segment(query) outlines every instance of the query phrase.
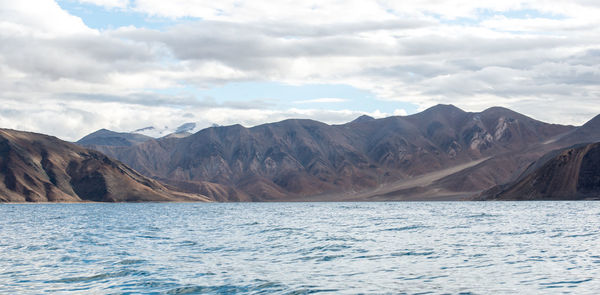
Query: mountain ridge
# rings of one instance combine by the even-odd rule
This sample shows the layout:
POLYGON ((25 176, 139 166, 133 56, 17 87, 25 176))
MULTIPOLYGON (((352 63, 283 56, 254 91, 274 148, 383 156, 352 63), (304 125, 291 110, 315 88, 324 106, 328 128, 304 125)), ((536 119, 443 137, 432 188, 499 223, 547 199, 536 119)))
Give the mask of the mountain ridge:
POLYGON ((432 184, 453 194, 459 189, 463 192, 481 190, 493 185, 510 180, 513 175, 523 169, 521 161, 533 161, 540 152, 534 151, 518 159, 510 154, 518 154, 534 145, 545 151, 544 142, 573 131, 576 127, 545 123, 505 108, 495 107, 479 112, 466 112, 452 105, 437 105, 417 114, 377 119, 362 117, 344 124, 331 125, 309 119, 290 119, 247 128, 238 124, 227 126, 206 128, 184 138, 162 138, 127 147, 95 147, 99 150, 126 163, 145 175, 172 183, 189 183, 188 188, 198 186, 191 183, 204 182, 228 187, 248 196, 251 200, 274 201, 326 194, 368 190, 375 187, 401 182, 420 175, 491 157, 482 163, 467 169, 486 178, 485 185, 476 184, 467 174, 458 172, 432 184))

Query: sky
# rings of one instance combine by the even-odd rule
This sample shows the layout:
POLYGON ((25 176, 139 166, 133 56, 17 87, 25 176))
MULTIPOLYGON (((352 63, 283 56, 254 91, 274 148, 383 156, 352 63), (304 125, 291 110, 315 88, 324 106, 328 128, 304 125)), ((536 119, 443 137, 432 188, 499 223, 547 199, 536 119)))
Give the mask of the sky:
POLYGON ((545 122, 580 125, 600 112, 600 0, 544 0, 534 1, 458 0, 454 1, 326 0, 317 1, 215 0, 0 0, 0 127, 50 134, 66 140, 76 140, 89 133, 102 128, 125 132, 149 126, 174 128, 186 122, 197 122, 200 126, 240 124, 249 126, 291 118, 309 118, 332 124, 347 122, 363 114, 379 117, 413 114, 439 103, 455 105, 467 111, 480 111, 493 106, 504 106, 545 122))

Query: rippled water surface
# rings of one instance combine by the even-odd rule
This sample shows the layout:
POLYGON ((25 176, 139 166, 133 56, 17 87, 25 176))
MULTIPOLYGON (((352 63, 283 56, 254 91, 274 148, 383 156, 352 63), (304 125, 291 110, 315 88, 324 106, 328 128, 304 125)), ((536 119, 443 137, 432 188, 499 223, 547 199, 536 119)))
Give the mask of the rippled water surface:
POLYGON ((600 289, 600 202, 458 202, 452 203, 434 202, 430 203, 259 203, 231 204, 76 204, 0 205, 0 294, 43 293, 101 294, 142 293, 167 294, 273 294, 339 293, 504 294, 563 294, 597 294, 600 289))

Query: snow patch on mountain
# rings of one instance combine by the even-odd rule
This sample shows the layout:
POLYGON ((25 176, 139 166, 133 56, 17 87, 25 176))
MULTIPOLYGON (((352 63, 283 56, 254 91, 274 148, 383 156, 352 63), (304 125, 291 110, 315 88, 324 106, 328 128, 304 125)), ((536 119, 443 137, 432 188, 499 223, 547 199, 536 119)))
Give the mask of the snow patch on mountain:
POLYGON ((161 128, 158 128, 153 126, 150 126, 142 128, 132 131, 131 133, 141 134, 155 138, 159 138, 169 134, 172 132, 168 126, 165 126, 161 128))
MULTIPOLYGON (((197 132, 207 127, 206 125, 198 122, 187 122, 175 127, 165 126, 161 128, 150 126, 142 128, 132 131, 132 133, 142 134, 148 136, 155 138, 168 137, 179 137, 177 138, 188 136, 197 132)), ((211 127, 217 127, 220 125, 212 124, 211 127)))

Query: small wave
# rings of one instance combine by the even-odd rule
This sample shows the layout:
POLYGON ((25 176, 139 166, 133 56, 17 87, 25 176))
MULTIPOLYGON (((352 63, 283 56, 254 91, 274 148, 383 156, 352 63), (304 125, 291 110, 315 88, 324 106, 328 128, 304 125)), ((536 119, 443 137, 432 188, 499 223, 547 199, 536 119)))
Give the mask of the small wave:
POLYGON ((360 255, 362 256, 357 256, 353 258, 356 259, 364 259, 373 260, 378 259, 382 257, 381 255, 360 255))
POLYGON ((179 246, 185 246, 183 247, 190 246, 195 246, 199 243, 196 242, 187 240, 188 241, 183 241, 179 243, 179 246))
POLYGON ((412 226, 399 227, 393 228, 389 228, 383 230, 385 231, 404 231, 417 229, 421 229, 430 228, 430 226, 416 225, 410 225, 412 226))
POLYGON ((260 281, 255 285, 243 286, 230 285, 210 286, 187 286, 175 288, 167 291, 166 294, 226 294, 249 293, 267 294, 279 291, 280 292, 288 288, 286 286, 276 282, 260 281))
POLYGON ((213 247, 210 247, 202 249, 207 253, 217 252, 222 250, 226 249, 225 247, 221 246, 217 246, 213 247))
POLYGON ((148 273, 141 271, 127 270, 123 270, 123 271, 108 273, 99 274, 91 276, 72 277, 49 281, 46 283, 67 283, 88 282, 95 281, 114 278, 130 276, 147 276, 148 273))
POLYGON ((318 251, 321 252, 328 252, 326 251, 332 252, 336 252, 341 251, 345 249, 351 248, 351 246, 345 245, 325 245, 321 246, 317 246, 310 249, 306 252, 313 253, 318 251))
POLYGON ((301 288, 299 289, 284 293, 284 295, 295 295, 306 294, 325 293, 335 293, 340 291, 337 289, 315 289, 305 288, 301 288))
POLYGON ((340 258, 346 257, 346 255, 326 255, 324 256, 318 255, 316 256, 303 256, 295 259, 295 260, 306 261, 310 261, 312 260, 320 262, 326 262, 334 260, 340 258))
POLYGON ((500 217, 501 215, 486 213, 481 213, 479 214, 467 215, 463 217, 467 219, 474 218, 479 218, 496 217, 500 217))
POLYGON ((363 240, 350 236, 330 236, 325 239, 322 241, 331 242, 359 242, 363 240))
POLYGON ((215 273, 211 272, 207 272, 203 273, 198 273, 194 276, 197 277, 213 276, 217 275, 215 273))
POLYGON ((57 249, 59 248, 52 244, 46 244, 42 245, 35 245, 27 246, 27 248, 25 248, 25 250, 30 251, 51 250, 59 250, 57 249))
POLYGON ((547 231, 541 230, 539 231, 529 231, 515 232, 511 232, 499 233, 499 235, 512 236, 524 235, 528 235, 542 233, 542 234, 546 232, 547 231))
POLYGON ((579 280, 567 281, 563 281, 544 283, 540 283, 540 285, 545 286, 554 287, 552 286, 563 285, 575 285, 580 284, 586 282, 592 281, 592 278, 586 278, 588 279, 579 280))
POLYGON ((318 261, 325 262, 334 260, 336 259, 345 257, 345 255, 329 255, 322 257, 319 259, 316 260, 318 261))
POLYGON ((52 244, 46 244, 42 245, 35 245, 27 246, 25 249, 25 250, 30 251, 49 250, 59 250, 57 249, 59 248, 52 244))
POLYGON ((169 240, 172 238, 167 237, 163 237, 147 235, 139 235, 136 237, 141 238, 147 239, 160 240, 169 240))
POLYGON ((42 246, 30 245, 32 246, 27 246, 25 250, 30 251, 37 251, 42 249, 42 246))
POLYGON ((259 231, 258 233, 262 233, 277 232, 283 231, 287 232, 296 231, 300 231, 303 229, 297 228, 281 227, 283 228, 270 228, 259 231))
POLYGON ((432 251, 420 252, 412 251, 408 251, 406 252, 400 252, 389 254, 392 256, 396 256, 394 257, 401 256, 429 256, 435 253, 432 251))
POLYGON ((67 218, 64 216, 56 216, 54 217, 50 217, 46 220, 59 220, 67 218))
POLYGON ((140 264, 146 262, 146 260, 138 259, 126 259, 121 261, 120 261, 116 264, 123 265, 127 265, 140 264))
POLYGON ((218 294, 232 294, 236 293, 247 292, 248 290, 240 287, 234 286, 224 285, 226 286, 192 286, 180 287, 172 289, 166 292, 166 294, 203 294, 207 293, 218 294))
POLYGON ((258 225, 261 223, 257 222, 250 222, 252 223, 248 223, 240 224, 240 226, 251 226, 258 225))
POLYGON ((588 233, 584 234, 579 234, 567 235, 563 237, 567 238, 584 237, 596 235, 596 233, 588 233))
POLYGON ((471 225, 458 225, 454 226, 448 227, 448 229, 466 229, 471 228, 471 225))

